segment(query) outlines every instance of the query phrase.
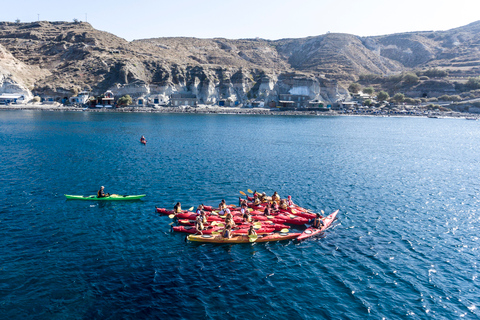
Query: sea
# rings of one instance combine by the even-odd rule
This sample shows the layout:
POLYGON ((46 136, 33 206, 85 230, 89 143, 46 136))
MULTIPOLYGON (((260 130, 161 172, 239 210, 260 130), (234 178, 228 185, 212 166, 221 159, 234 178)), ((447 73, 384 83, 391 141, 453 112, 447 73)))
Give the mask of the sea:
MULTIPOLYGON (((480 214, 480 122, 461 119, 438 119, 407 117, 225 115, 219 114, 163 114, 26 111, 0 111, 0 319, 476 319, 480 319, 479 238, 480 214), (221 200, 237 205, 242 192, 248 194, 249 189, 272 195, 276 190, 283 199, 290 195, 295 203, 312 211, 329 213, 339 209, 337 218, 329 229, 314 238, 298 241, 220 245, 188 242, 184 233, 170 232, 175 222, 167 216, 156 213, 155 206, 170 209, 178 202, 186 209, 201 204, 217 206, 221 200), (147 194, 142 200, 111 202, 67 200, 63 194, 92 195, 105 185, 105 191, 122 195, 147 194), (146 146, 138 141, 143 134, 147 140, 146 146)), ((303 225, 291 229, 301 233, 303 225)))

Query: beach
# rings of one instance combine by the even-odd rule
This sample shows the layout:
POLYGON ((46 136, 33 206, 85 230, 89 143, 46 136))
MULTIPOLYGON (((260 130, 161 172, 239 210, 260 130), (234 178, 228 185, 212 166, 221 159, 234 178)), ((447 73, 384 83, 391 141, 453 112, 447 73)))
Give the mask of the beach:
POLYGON ((267 108, 229 107, 215 106, 209 105, 187 106, 172 107, 162 106, 151 106, 147 107, 131 106, 115 108, 91 108, 68 106, 63 105, 59 103, 48 104, 36 103, 30 103, 26 104, 20 104, 0 105, 0 110, 32 110, 55 111, 95 112, 132 113, 182 113, 205 114, 218 114, 269 115, 304 116, 308 115, 327 116, 375 116, 380 117, 397 116, 420 117, 443 118, 460 118, 477 119, 478 114, 452 111, 433 111, 426 113, 403 113, 399 112, 381 113, 376 113, 372 111, 363 111, 331 110, 326 111, 314 110, 282 110, 278 108, 267 108))

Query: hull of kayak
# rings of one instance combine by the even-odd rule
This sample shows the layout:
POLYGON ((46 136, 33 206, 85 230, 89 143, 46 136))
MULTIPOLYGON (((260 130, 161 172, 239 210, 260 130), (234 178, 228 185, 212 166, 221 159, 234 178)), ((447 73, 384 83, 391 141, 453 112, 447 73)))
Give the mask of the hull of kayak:
POLYGON ((137 200, 142 198, 146 196, 145 194, 141 195, 112 195, 107 197, 103 197, 99 198, 95 195, 88 196, 78 195, 66 195, 65 193, 65 197, 70 200, 84 200, 105 201, 118 201, 133 200, 137 200))
MULTIPOLYGON (((187 239, 191 241, 197 242, 208 243, 250 243, 248 236, 234 236, 230 238, 224 238, 220 235, 213 236, 211 235, 189 235, 187 239)), ((269 242, 276 241, 289 240, 297 238, 301 233, 277 233, 275 234, 269 235, 258 238, 255 242, 269 242)))
POLYGON ((313 236, 327 229, 331 224, 334 220, 339 211, 340 210, 337 210, 331 214, 324 219, 323 221, 324 225, 321 229, 313 228, 311 227, 306 229, 297 239, 299 241, 313 236))

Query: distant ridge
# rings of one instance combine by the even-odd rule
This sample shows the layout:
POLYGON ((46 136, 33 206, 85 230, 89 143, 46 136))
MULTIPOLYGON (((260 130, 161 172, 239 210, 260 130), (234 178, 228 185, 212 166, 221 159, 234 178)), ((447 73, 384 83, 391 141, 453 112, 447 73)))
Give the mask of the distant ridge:
POLYGON ((108 89, 115 90, 117 94, 127 93, 139 96, 147 93, 170 94, 174 92, 193 92, 205 103, 227 98, 243 101, 249 99, 271 97, 290 92, 293 87, 306 87, 310 98, 330 101, 340 94, 346 94, 345 87, 363 74, 390 75, 396 73, 429 68, 449 69, 460 77, 476 76, 480 75, 480 21, 446 31, 428 31, 401 33, 381 36, 363 37, 348 34, 332 33, 304 38, 275 40, 255 39, 202 39, 187 37, 171 37, 136 40, 129 42, 110 33, 94 29, 89 23, 81 22, 76 23, 39 21, 30 23, 18 23, 0 22, 0 44, 2 48, 0 71, 3 81, 30 90, 35 94, 68 95, 86 89, 98 95, 108 89))

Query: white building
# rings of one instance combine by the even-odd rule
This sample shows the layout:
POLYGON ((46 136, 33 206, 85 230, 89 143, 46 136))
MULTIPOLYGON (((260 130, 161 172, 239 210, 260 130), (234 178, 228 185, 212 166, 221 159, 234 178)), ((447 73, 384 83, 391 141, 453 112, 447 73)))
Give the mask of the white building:
POLYGON ((72 97, 69 98, 70 103, 75 104, 86 104, 89 98, 89 93, 85 91, 83 91, 79 93, 78 96, 72 97))
POLYGON ((0 104, 21 103, 25 103, 25 96, 22 94, 2 93, 4 94, 0 94, 0 104))

